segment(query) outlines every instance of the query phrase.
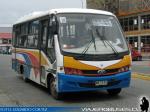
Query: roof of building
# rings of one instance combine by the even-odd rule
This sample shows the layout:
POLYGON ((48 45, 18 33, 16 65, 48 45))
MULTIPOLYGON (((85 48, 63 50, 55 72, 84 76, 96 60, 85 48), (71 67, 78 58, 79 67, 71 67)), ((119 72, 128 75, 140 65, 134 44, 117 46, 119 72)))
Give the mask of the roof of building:
POLYGON ((10 33, 0 33, 0 38, 7 39, 11 39, 12 38, 12 34, 10 33))
POLYGON ((30 14, 24 16, 19 19, 18 20, 15 24, 17 24, 28 21, 34 19, 44 16, 51 14, 66 13, 84 13, 99 14, 110 15, 114 16, 115 15, 110 12, 99 10, 91 9, 87 9, 73 8, 66 8, 64 9, 54 9, 47 11, 34 12, 30 14))

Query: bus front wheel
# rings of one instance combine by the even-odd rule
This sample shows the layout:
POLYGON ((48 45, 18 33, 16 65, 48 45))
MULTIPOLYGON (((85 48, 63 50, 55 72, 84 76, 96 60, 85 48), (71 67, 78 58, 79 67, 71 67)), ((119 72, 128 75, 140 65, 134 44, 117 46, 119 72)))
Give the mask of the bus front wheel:
POLYGON ((121 91, 121 88, 116 88, 118 89, 108 89, 107 91, 109 95, 114 96, 118 95, 121 91))
POLYGON ((60 100, 62 97, 62 93, 58 93, 56 89, 56 79, 52 77, 50 80, 50 90, 51 96, 57 100, 60 100))
POLYGON ((28 78, 24 76, 24 73, 23 75, 23 79, 25 82, 29 82, 29 79, 28 78))

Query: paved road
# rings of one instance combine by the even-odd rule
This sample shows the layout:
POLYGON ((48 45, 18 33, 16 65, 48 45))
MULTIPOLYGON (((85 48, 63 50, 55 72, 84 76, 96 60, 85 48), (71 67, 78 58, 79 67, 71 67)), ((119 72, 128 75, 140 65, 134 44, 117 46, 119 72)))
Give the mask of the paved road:
POLYGON ((133 61, 132 66, 132 71, 135 72, 143 74, 148 75, 150 76, 150 60, 146 60, 148 61, 133 61))
POLYGON ((67 97, 62 101, 57 101, 52 98, 47 92, 46 89, 32 82, 28 83, 25 83, 21 78, 16 76, 16 73, 12 70, 11 69, 11 65, 10 56, 6 56, 0 55, 0 105, 38 105, 57 106, 76 106, 83 107, 87 106, 100 107, 125 107, 130 108, 134 107, 135 108, 139 107, 139 98, 143 96, 147 96, 150 101, 150 81, 147 81, 139 79, 132 79, 132 80, 130 88, 128 88, 124 89, 120 95, 115 97, 108 96, 106 92, 90 92, 76 93, 68 94, 64 97, 67 97))

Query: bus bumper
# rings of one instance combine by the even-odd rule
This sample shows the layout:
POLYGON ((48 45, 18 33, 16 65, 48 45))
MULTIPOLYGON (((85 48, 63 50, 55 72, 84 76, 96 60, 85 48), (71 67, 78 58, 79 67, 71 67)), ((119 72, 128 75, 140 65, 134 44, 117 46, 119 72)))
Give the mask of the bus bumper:
POLYGON ((57 88, 58 92, 72 92, 87 91, 104 90, 110 89, 121 88, 129 87, 131 78, 131 71, 129 71, 127 72, 121 73, 109 76, 97 77, 78 76, 74 75, 69 75, 61 73, 58 73, 58 78, 57 76, 58 80, 58 84, 57 88), (108 83, 107 85, 95 86, 95 82, 97 81, 107 81, 108 83))

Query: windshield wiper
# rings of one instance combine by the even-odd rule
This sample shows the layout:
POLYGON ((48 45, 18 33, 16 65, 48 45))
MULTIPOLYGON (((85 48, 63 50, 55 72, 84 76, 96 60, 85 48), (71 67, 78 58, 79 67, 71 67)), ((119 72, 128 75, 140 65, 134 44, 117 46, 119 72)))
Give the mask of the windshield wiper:
MULTIPOLYGON (((98 29, 96 29, 97 34, 100 40, 102 40, 106 48, 106 44, 110 46, 116 56, 117 55, 118 56, 119 54, 118 52, 115 48, 109 41, 106 41, 106 39, 103 33, 103 36, 102 35, 100 35, 100 33, 99 33, 98 29), (106 44, 105 43, 106 43, 106 44)), ((104 33, 104 31, 103 32, 104 33)))
POLYGON ((92 38, 90 42, 89 42, 85 48, 82 53, 83 55, 86 54, 86 53, 90 47, 93 41, 95 50, 96 52, 96 47, 95 38, 93 34, 93 31, 91 29, 92 33, 92 38))
POLYGON ((119 54, 117 50, 115 48, 109 41, 105 41, 111 48, 114 52, 114 54, 118 56, 119 54))

